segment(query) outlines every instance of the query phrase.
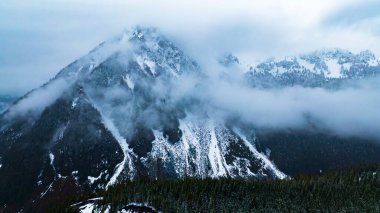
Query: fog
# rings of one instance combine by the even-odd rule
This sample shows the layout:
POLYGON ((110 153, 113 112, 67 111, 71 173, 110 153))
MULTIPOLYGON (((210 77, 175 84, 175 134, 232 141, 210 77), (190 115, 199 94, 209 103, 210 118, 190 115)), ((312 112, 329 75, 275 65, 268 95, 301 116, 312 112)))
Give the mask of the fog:
POLYGON ((227 52, 231 52, 248 61, 262 60, 272 56, 291 55, 308 52, 318 49, 337 47, 357 52, 368 48, 379 55, 380 15, 378 10, 379 4, 377 0, 341 0, 331 1, 325 0, 249 1, 245 0, 229 1, 205 0, 185 1, 159 0, 155 1, 145 0, 134 1, 130 0, 34 0, 24 1, 2 0, 0 6, 0 94, 12 94, 21 95, 43 84, 69 63, 84 55, 99 43, 132 26, 138 25, 158 27, 165 34, 175 41, 188 53, 198 60, 206 60, 227 52))
MULTIPOLYGON (((245 81, 244 72, 233 67, 227 68, 218 63, 216 58, 211 57, 199 61, 201 75, 197 72, 188 72, 175 78, 158 78, 153 81, 149 78, 135 79, 134 83, 146 88, 145 94, 126 92, 125 88, 117 85, 100 89, 85 78, 83 83, 87 94, 96 107, 108 119, 113 120, 123 136, 127 137, 136 130, 136 126, 141 124, 154 129, 160 129, 164 125, 171 124, 171 115, 181 112, 197 116, 201 119, 210 118, 219 124, 228 123, 231 118, 258 128, 281 129, 304 129, 312 126, 330 133, 345 137, 360 137, 380 140, 380 77, 348 81, 337 89, 309 88, 298 86, 262 89, 249 86, 245 81), (141 104, 147 107, 140 108, 141 104)), ((43 87, 32 92, 12 107, 6 116, 10 119, 19 116, 27 115, 32 118, 38 116, 46 106, 51 104, 76 81, 68 82, 58 78, 43 87)), ((133 57, 131 46, 123 44, 116 46, 112 44, 103 46, 99 51, 93 53, 99 60, 103 61, 115 51, 123 51, 126 53, 118 57, 118 63, 128 63, 133 57)), ((186 115, 175 114, 180 118, 186 115)))
POLYGON ((52 104, 67 90, 70 85, 70 82, 68 82, 64 79, 58 79, 50 82, 50 83, 27 94, 21 99, 20 99, 10 107, 8 113, 5 114, 6 118, 9 120, 19 117, 29 117, 29 119, 34 119, 48 106, 52 104))
MULTIPOLYGON (((42 0, 16 1, 5 0, 0 3, 0 63, 0 94, 22 94, 45 83, 66 65, 84 55, 101 42, 135 25, 154 26, 199 63, 207 76, 201 79, 193 76, 183 76, 168 87, 168 82, 157 82, 151 93, 171 101, 164 104, 159 101, 141 113, 140 120, 145 122, 150 126, 157 126, 162 120, 157 109, 170 111, 175 106, 191 99, 199 104, 198 108, 187 104, 186 111, 198 111, 222 122, 232 116, 260 128, 301 128, 311 124, 342 136, 362 136, 380 139, 380 79, 364 80, 335 91, 318 88, 293 87, 263 90, 249 87, 242 82, 241 74, 230 69, 228 81, 220 75, 225 69, 216 63, 217 58, 226 53, 233 53, 245 61, 252 62, 274 56, 279 57, 304 53, 320 49, 336 47, 356 52, 367 49, 372 50, 378 57, 380 53, 380 13, 373 9, 379 6, 378 1, 368 0, 361 1, 345 0, 329 1, 325 0, 313 1, 290 0, 286 1, 218 1, 214 0, 202 1, 171 1, 167 0, 153 1, 144 0, 140 1, 117 0, 109 1, 96 0, 88 1, 46 1, 42 0)), ((38 95, 31 93, 29 98, 19 103, 12 109, 14 114, 25 113, 33 109, 40 111, 55 100, 68 87, 68 83, 56 81, 47 88, 42 88, 38 95)), ((126 105, 118 109, 103 105, 111 116, 120 116, 119 111, 130 109, 134 106, 126 105)), ((123 90, 114 87, 109 93, 116 97, 124 96, 123 90)), ((135 115, 124 113, 125 120, 135 119, 135 115)))
POLYGON ((350 87, 335 91, 328 90, 320 88, 305 88, 297 86, 281 89, 272 89, 266 90, 254 89, 237 85, 215 82, 209 85, 209 89, 206 94, 202 95, 212 106, 212 108, 218 110, 223 115, 237 115, 244 121, 262 128, 278 128, 282 129, 293 128, 298 129, 313 125, 321 129, 326 129, 331 131, 336 134, 343 136, 355 136, 376 137, 380 140, 380 95, 380 79, 362 82, 354 88, 350 87))

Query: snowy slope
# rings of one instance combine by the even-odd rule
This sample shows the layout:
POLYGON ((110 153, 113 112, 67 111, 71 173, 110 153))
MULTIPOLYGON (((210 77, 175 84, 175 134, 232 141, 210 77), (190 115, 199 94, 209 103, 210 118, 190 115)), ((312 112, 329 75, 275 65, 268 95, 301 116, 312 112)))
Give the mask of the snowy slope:
POLYGON ((290 86, 299 85, 309 87, 323 87, 328 88, 335 87, 341 82, 351 79, 358 79, 376 76, 380 73, 380 62, 371 51, 363 51, 357 54, 345 50, 337 49, 316 51, 308 54, 297 56, 281 58, 272 58, 257 64, 256 62, 251 65, 247 65, 240 61, 238 57, 229 55, 224 59, 219 62, 226 67, 234 64, 245 72, 247 80, 253 87, 267 87, 290 86))
MULTIPOLYGON (((42 192, 50 191, 53 183, 60 179, 72 178, 76 185, 86 187, 90 189, 105 188, 124 180, 144 178, 156 179, 163 178, 207 177, 258 178, 287 178, 286 174, 278 168, 268 155, 260 152, 254 127, 241 123, 238 118, 232 122, 222 121, 207 108, 205 101, 191 97, 176 95, 183 90, 183 76, 191 76, 196 83, 207 77, 197 63, 155 29, 137 27, 101 44, 89 53, 61 70, 52 80, 21 98, 4 114, 0 115, 0 175, 3 181, 0 190, 7 191, 26 189, 25 193, 31 193, 38 189, 42 192)), ((340 50, 332 50, 278 60, 272 59, 253 67, 242 75, 254 86, 287 86, 292 85, 321 86, 336 79, 352 79, 370 76, 377 74, 379 63, 369 51, 356 54, 340 50)), ((225 67, 234 66, 243 63, 236 57, 230 56, 225 60, 220 61, 225 67)), ((0 193, 0 201, 9 202, 10 195, 0 193)), ((87 205, 81 210, 86 211, 92 210, 93 206, 87 205)))

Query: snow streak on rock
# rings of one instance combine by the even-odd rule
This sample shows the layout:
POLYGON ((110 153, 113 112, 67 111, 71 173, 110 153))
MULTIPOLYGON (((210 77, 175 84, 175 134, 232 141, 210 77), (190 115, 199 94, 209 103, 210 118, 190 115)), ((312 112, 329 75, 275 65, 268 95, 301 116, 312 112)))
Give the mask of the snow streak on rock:
POLYGON ((106 186, 106 188, 116 183, 117 183, 118 179, 122 172, 125 168, 126 165, 128 165, 128 171, 131 177, 132 178, 134 174, 134 170, 133 161, 131 155, 131 153, 133 153, 129 148, 125 138, 121 136, 120 132, 114 124, 111 118, 107 117, 101 110, 101 109, 94 104, 92 105, 98 110, 101 115, 103 123, 107 129, 108 129, 119 144, 124 156, 122 161, 115 167, 115 172, 110 179, 106 186))
POLYGON ((210 142, 208 158, 209 156, 209 162, 210 162, 214 177, 226 176, 227 174, 225 167, 226 164, 220 150, 218 141, 216 136, 215 129, 214 125, 212 121, 209 121, 209 124, 208 129, 210 132, 210 142))
POLYGON ((234 129, 235 133, 237 133, 241 139, 245 142, 245 144, 256 158, 262 160, 263 168, 269 169, 273 172, 276 177, 280 179, 284 179, 287 177, 284 173, 277 169, 277 167, 263 154, 257 151, 255 147, 247 140, 246 136, 243 135, 238 129, 234 129))

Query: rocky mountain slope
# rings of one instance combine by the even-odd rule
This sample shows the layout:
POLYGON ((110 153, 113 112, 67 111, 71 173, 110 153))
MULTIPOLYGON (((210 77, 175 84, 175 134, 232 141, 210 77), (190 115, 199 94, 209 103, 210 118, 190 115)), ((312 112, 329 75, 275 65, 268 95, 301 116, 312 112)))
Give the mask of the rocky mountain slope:
POLYGON ((305 87, 320 87, 334 89, 338 87, 344 82, 348 80, 355 80, 377 76, 379 73, 380 63, 373 53, 367 50, 356 54, 346 50, 338 49, 326 49, 298 56, 290 56, 283 58, 272 58, 252 66, 249 62, 243 62, 237 57, 231 54, 228 55, 219 62, 225 66, 235 66, 245 72, 250 86, 268 88, 271 87, 285 87, 298 85, 305 87))
MULTIPOLYGON (((121 181, 139 179, 228 177, 237 178, 274 178, 283 179, 290 175, 297 175, 303 171, 312 172, 346 165, 344 159, 353 153, 357 163, 378 162, 379 145, 370 140, 357 138, 337 138, 319 130, 309 129, 261 134, 252 126, 235 117, 222 120, 215 116, 204 101, 194 96, 185 96, 182 90, 188 79, 200 82, 208 77, 197 62, 188 56, 174 44, 154 29, 137 27, 129 32, 101 44, 88 54, 69 65, 43 86, 30 92, 20 99, 0 116, 0 207, 5 211, 38 202, 53 194, 63 184, 68 184, 74 190, 87 190, 104 189, 121 181), (319 153, 294 159, 294 153, 301 155, 308 147, 308 140, 318 141, 322 150, 337 149, 334 153, 319 153), (320 160, 342 158, 335 166, 320 160), (280 140, 293 143, 289 146, 275 142, 280 140), (348 146, 340 150, 340 142, 347 142, 348 146), (372 150, 364 155, 357 150, 372 150)), ((255 87, 302 85, 313 87, 326 85, 336 80, 370 77, 379 73, 379 64, 370 52, 363 52, 358 55, 338 50, 319 52, 299 58, 292 58, 279 61, 271 60, 248 70, 245 75, 248 83, 255 87), (338 65, 341 71, 335 70, 338 65)), ((194 83, 194 87, 202 87, 201 83, 194 83)), ((237 57, 232 63, 239 63, 237 57)))

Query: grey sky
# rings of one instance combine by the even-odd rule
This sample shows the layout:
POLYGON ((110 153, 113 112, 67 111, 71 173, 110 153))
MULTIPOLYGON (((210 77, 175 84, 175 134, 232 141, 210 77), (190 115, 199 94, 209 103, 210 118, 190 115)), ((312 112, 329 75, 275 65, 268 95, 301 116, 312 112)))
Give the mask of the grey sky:
POLYGON ((156 26, 176 41, 187 51, 196 57, 200 53, 207 54, 207 58, 222 52, 236 52, 246 56, 253 61, 272 56, 288 55, 311 51, 315 49, 337 47, 357 51, 368 48, 380 56, 380 4, 373 0, 316 0, 306 1, 298 0, 278 1, 274 0, 262 1, 240 0, 204 0, 184 1, 160 0, 156 1, 142 0, 137 1, 121 0, 86 0, 82 1, 66 0, 1 0, 0 5, 0 94, 9 93, 21 94, 44 83, 66 65, 85 54, 99 43, 136 24, 156 26))

